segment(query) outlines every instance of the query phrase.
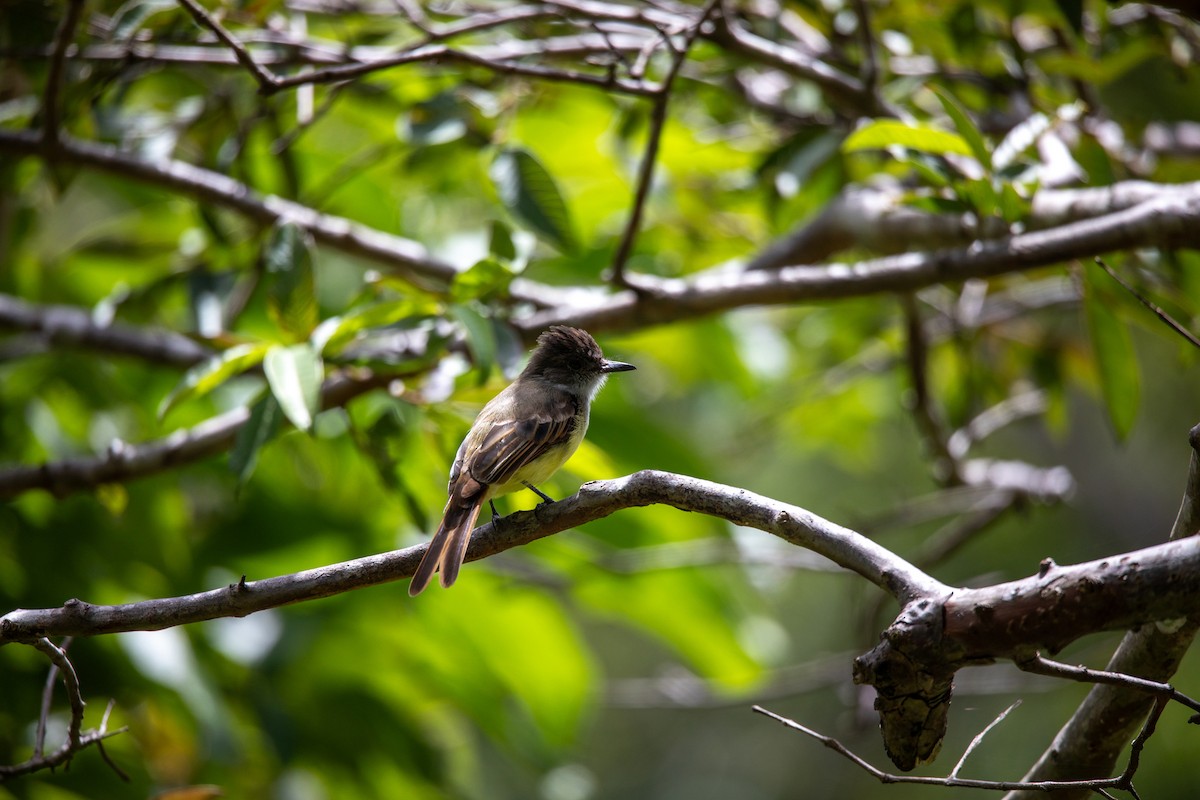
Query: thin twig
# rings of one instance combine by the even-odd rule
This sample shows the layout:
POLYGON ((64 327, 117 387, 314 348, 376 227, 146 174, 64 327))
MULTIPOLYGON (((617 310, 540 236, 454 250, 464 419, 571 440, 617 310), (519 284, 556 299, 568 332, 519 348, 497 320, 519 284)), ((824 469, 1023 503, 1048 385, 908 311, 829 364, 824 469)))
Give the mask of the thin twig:
POLYGON ((668 106, 674 83, 700 31, 721 0, 708 0, 697 21, 685 32, 683 46, 675 53, 670 67, 654 99, 650 117, 645 150, 639 168, 637 183, 630 215, 615 253, 610 273, 610 279, 615 285, 625 288, 629 287, 625 274, 626 265, 641 227, 646 203, 653 180, 654 169, 662 134, 667 117, 668 106))
POLYGON ((1071 665, 1044 658, 1039 653, 1030 658, 1013 660, 1017 667, 1021 670, 1037 674, 1063 678, 1079 682, 1111 685, 1130 688, 1145 692, 1177 702, 1194 711, 1200 713, 1200 702, 1180 692, 1168 683, 1149 680, 1132 675, 1104 670, 1095 670, 1079 665, 1071 665))
POLYGON ((177 0, 193 17, 198 24, 214 33, 234 54, 237 61, 249 71, 260 85, 260 92, 266 94, 277 89, 280 79, 268 69, 255 61, 242 42, 234 36, 213 16, 195 0, 177 0))
POLYGON ((81 17, 85 0, 69 0, 66 11, 55 33, 54 46, 42 104, 42 115, 43 121, 42 140, 45 145, 52 148, 58 144, 60 138, 61 110, 60 96, 64 82, 66 55, 81 17))
MULTIPOLYGON (((96 741, 97 746, 102 758, 105 762, 118 776, 122 781, 127 783, 131 782, 131 777, 122 769, 117 765, 109 755, 104 745, 103 736, 96 741)), ((110 699, 107 705, 98 730, 99 734, 105 734, 108 728, 108 724, 112 711, 115 706, 115 699, 110 699)))
POLYGON ((968 757, 982 742, 984 738, 989 732, 1006 718, 1010 712, 1021 705, 1022 701, 1018 699, 1005 709, 972 739, 959 760, 949 774, 949 778, 956 778, 968 757))
POLYGON ((67 742, 72 749, 79 749, 83 718, 86 704, 82 697, 78 677, 64 649, 56 646, 47 638, 41 636, 33 643, 34 647, 45 654, 58 669, 66 688, 71 711, 71 716, 68 726, 67 742))
POLYGON ((1123 288, 1132 295, 1145 307, 1156 315, 1174 331, 1195 347, 1200 348, 1200 340, 1180 323, 1171 317, 1167 312, 1144 296, 1115 272, 1101 257, 1097 257, 1093 260, 1099 266, 1123 288))
MULTIPOLYGON (((33 752, 34 758, 40 758, 44 753, 44 746, 48 719, 51 712, 54 688, 57 682, 59 673, 58 664, 51 661, 43 691, 41 708, 37 724, 33 752)), ((70 636, 64 639, 63 648, 65 650, 70 640, 70 636)))
MULTIPOLYGON (((877 48, 871 30, 868 0, 855 0, 855 12, 858 19, 858 31, 863 54, 863 60, 861 74, 864 90, 872 94, 876 94, 879 70, 877 48)), ((877 98, 876 105, 883 105, 877 98)))
POLYGON ((961 482, 961 467, 949 449, 948 442, 949 436, 937 411, 929 388, 928 371, 928 346, 923 323, 913 294, 901 295, 905 319, 906 339, 906 357, 912 391, 911 411, 933 459, 934 478, 944 485, 952 485, 961 482))
POLYGON ((995 781, 959 778, 954 776, 936 777, 901 775, 886 772, 877 768, 855 753, 835 738, 820 733, 790 719, 755 705, 752 710, 812 738, 849 760, 883 784, 899 783, 932 786, 970 788, 998 791, 1029 790, 1046 792, 1070 789, 1081 789, 1097 791, 1107 788, 1127 788, 1124 777, 1071 781, 995 781))

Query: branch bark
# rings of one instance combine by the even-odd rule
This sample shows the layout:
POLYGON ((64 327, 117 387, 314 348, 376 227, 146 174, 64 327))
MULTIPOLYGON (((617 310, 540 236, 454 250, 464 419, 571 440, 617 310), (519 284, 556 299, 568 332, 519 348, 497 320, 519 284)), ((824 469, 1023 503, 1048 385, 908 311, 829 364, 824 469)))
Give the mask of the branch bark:
MULTIPOLYGON (((233 444, 240 429, 250 419, 250 408, 242 407, 218 415, 187 429, 180 430, 160 439, 135 445, 116 441, 101 455, 66 459, 33 466, 20 465, 0 468, 0 498, 8 498, 35 489, 45 489, 59 497, 106 483, 120 482, 179 467, 228 450, 233 444)), ((321 392, 322 408, 343 405, 360 394, 386 384, 398 376, 367 374, 363 376, 340 374, 325 381, 321 392)))
POLYGON ((41 305, 28 303, 16 297, 0 294, 0 328, 31 332, 51 345, 95 349, 110 353, 134 356, 151 362, 185 368, 196 364, 213 355, 214 351, 181 334, 165 329, 141 328, 116 322, 101 325, 86 309, 63 305, 41 305))
MULTIPOLYGON (((772 533, 788 542, 809 549, 862 576, 904 602, 919 597, 948 595, 950 589, 869 539, 803 509, 740 489, 671 473, 645 470, 622 478, 585 484, 575 496, 504 517, 500 524, 488 523, 474 530, 466 560, 478 560, 631 507, 665 504, 683 511, 705 514, 772 533)), ((326 597, 411 576, 427 547, 423 545, 278 577, 240 583, 198 594, 110 606, 97 606, 75 599, 55 609, 16 610, 0 618, 0 643, 32 642, 46 636, 89 636, 136 630, 155 630, 222 617, 239 616, 292 603, 326 597)))
POLYGON ((774 272, 714 270, 683 279, 665 279, 642 275, 626 277, 637 289, 594 298, 592 303, 563 306, 538 312, 516 321, 527 337, 551 324, 574 324, 596 333, 689 319, 749 305, 766 305, 830 300, 895 292, 909 292, 939 283, 1015 273, 1114 250, 1147 247, 1200 246, 1200 185, 1119 211, 1050 228, 956 248, 904 254, 854 263, 785 267, 774 272))
MULTIPOLYGON (((62 136, 48 161, 78 165, 163 188, 195 199, 233 210, 262 225, 292 222, 309 230, 317 242, 388 266, 413 283, 433 292, 444 291, 457 272, 454 267, 431 256, 424 246, 414 241, 368 227, 345 218, 322 213, 302 204, 272 195, 263 196, 244 184, 219 173, 176 160, 167 160, 151 163, 126 154, 113 146, 62 136)), ((35 133, 24 131, 0 131, 0 151, 19 156, 42 155, 40 139, 35 133)))
MULTIPOLYGON (((1068 780, 1108 774, 1128 742, 1152 708, 1154 701, 1143 692, 1120 686, 1096 685, 1090 692, 1047 749, 1025 776, 1026 780, 1068 780)), ((1147 624, 1126 634, 1105 669, 1164 683, 1175 674, 1200 628, 1200 614, 1193 611, 1171 625, 1147 624)), ((1188 478, 1181 506, 1171 533, 1171 540, 1180 544, 1200 541, 1200 454, 1200 424, 1190 430, 1189 441, 1192 450, 1188 478)), ((1054 795, 1055 800, 1078 800, 1088 795, 1077 791, 1063 791, 1054 795)), ((1007 795, 1006 800, 1035 800, 1033 793, 1018 792, 1007 795)))

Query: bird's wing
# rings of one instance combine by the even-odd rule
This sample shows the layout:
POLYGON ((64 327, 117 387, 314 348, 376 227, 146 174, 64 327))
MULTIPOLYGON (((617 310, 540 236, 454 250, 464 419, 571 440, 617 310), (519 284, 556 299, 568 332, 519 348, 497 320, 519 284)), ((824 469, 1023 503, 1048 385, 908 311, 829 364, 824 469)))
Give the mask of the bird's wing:
POLYGON ((556 446, 568 442, 575 428, 579 402, 569 394, 564 392, 550 397, 536 410, 525 410, 520 419, 496 423, 483 433, 475 450, 466 455, 467 466, 472 477, 484 485, 506 484, 522 468, 556 446))

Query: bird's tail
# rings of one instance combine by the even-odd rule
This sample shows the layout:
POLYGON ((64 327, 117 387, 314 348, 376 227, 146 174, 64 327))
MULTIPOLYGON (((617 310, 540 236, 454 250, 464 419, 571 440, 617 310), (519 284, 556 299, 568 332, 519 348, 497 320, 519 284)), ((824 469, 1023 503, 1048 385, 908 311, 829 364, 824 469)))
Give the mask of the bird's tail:
POLYGON ((475 484, 480 490, 467 498, 454 491, 443 513, 443 518, 411 580, 408 591, 411 596, 415 596, 425 589, 435 572, 440 571, 440 582, 443 587, 450 587, 455 581, 464 559, 471 533, 483 503, 484 487, 475 484))

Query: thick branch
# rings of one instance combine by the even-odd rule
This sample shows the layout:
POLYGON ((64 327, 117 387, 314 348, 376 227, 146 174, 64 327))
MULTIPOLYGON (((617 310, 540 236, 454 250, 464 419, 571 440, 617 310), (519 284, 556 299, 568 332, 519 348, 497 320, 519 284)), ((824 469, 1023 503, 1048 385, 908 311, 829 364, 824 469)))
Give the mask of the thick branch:
MULTIPOLYGON (((787 265, 816 263, 852 247, 883 254, 891 254, 921 248, 960 246, 981 239, 995 239, 1011 232, 1006 223, 998 217, 980 218, 973 214, 934 214, 904 204, 904 191, 897 186, 856 186, 847 188, 833 199, 817 216, 767 247, 746 266, 746 270, 777 269, 787 265)), ((1126 209, 1168 194, 1200 194, 1200 183, 1162 184, 1143 181, 1125 181, 1111 186, 1079 189, 1042 189, 1033 196, 1030 214, 1024 222, 1029 229, 1041 230, 1126 209)))
MULTIPOLYGON (((588 483, 570 498, 505 517, 499 527, 490 522, 474 531, 466 560, 477 560, 611 514, 625 508, 664 504, 681 510, 723 518, 735 524, 765 530, 793 544, 808 548, 859 574, 905 602, 917 596, 946 596, 950 589, 865 537, 796 507, 736 488, 671 473, 644 471, 618 479, 588 483)), ((428 545, 422 545, 260 581, 247 581, 198 594, 112 606, 98 606, 71 599, 62 608, 14 611, 0 619, 0 643, 31 642, 45 636, 89 636, 133 630, 156 630, 220 617, 241 616, 286 604, 326 597, 411 576, 428 545)))
MULTIPOLYGON (((432 257, 424 246, 414 241, 380 231, 338 216, 324 214, 304 205, 272 195, 263 196, 241 183, 222 174, 176 160, 167 160, 151 163, 124 153, 111 146, 62 136, 52 161, 94 168, 119 177, 157 186, 205 202, 233 210, 265 226, 290 221, 309 230, 318 243, 388 265, 413 282, 432 290, 443 290, 457 272, 453 266, 432 257)), ((41 154, 38 135, 28 132, 0 131, 0 151, 21 156, 41 154)))
POLYGON ((662 279, 638 275, 637 289, 595 299, 593 303, 538 312, 516 323, 526 331, 539 330, 551 324, 567 322, 598 333, 698 317, 748 305, 763 305, 828 300, 892 292, 913 291, 938 283, 1010 274, 1108 251, 1145 247, 1200 246, 1200 185, 1185 191, 1165 195, 1127 209, 1045 230, 1017 235, 960 248, 911 253, 848 264, 786 267, 774 272, 709 271, 684 279, 662 279))
MULTIPOLYGON (((1025 777, 1030 780, 1078 778, 1107 774, 1154 702, 1145 693, 1125 687, 1096 685, 1025 777)), ((1149 680, 1165 682, 1175 674, 1200 628, 1200 613, 1193 613, 1171 625, 1145 625, 1125 635, 1106 667, 1106 671, 1138 676, 1149 680)), ((1171 533, 1172 540, 1181 543, 1197 543, 1200 530, 1200 428, 1199 424, 1190 431, 1189 442, 1192 450, 1188 480, 1180 510, 1171 533)), ((1065 792, 1055 796, 1057 800, 1073 800, 1087 796, 1077 792, 1065 792)), ((1032 800, 1033 794, 1015 793, 1005 800, 1032 800)))

